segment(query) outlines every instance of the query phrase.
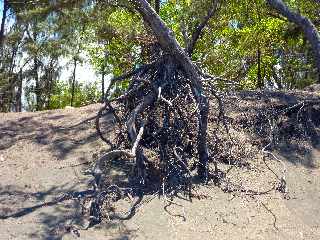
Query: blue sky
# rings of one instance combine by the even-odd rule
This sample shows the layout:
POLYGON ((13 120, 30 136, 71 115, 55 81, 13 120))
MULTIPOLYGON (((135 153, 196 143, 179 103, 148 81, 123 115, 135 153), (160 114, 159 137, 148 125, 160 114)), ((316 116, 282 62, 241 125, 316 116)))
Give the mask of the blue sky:
MULTIPOLYGON (((92 68, 89 63, 84 63, 83 65, 79 65, 77 71, 77 80, 80 82, 92 82, 98 78, 95 74, 94 70, 92 68)), ((71 70, 66 68, 62 71, 61 78, 63 80, 67 80, 70 76, 72 72, 71 70)), ((0 0, 0 22, 2 18, 3 5, 3 1, 5 0, 0 0)), ((66 59, 62 59, 62 65, 64 62, 65 64, 67 60, 66 59)))
POLYGON ((0 19, 2 19, 3 3, 3 0, 0 0, 0 19))

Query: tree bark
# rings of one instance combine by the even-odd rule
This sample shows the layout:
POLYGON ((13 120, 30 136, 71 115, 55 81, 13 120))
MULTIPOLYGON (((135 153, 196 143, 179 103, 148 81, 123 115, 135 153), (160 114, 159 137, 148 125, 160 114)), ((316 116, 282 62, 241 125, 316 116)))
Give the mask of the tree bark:
POLYGON ((7 14, 8 8, 9 10, 8 0, 4 0, 3 3, 3 8, 1 24, 0 31, 0 55, 2 59, 2 53, 4 42, 4 37, 5 25, 7 14))
POLYGON ((47 90, 46 95, 47 93, 46 100, 46 109, 50 109, 51 99, 53 92, 54 83, 55 77, 54 78, 55 73, 55 69, 54 64, 56 60, 55 58, 51 58, 49 66, 47 70, 45 71, 47 71, 46 75, 47 77, 46 82, 47 80, 46 86, 47 84, 47 90))
POLYGON ((177 41, 171 29, 169 29, 156 13, 146 0, 135 0, 137 10, 139 11, 143 18, 149 25, 153 31, 154 34, 163 50, 168 53, 172 55, 175 59, 181 66, 185 72, 187 76, 191 81, 194 87, 202 91, 202 87, 201 80, 200 76, 192 62, 185 52, 181 47, 177 41))
POLYGON ((39 67, 38 60, 35 56, 34 61, 34 70, 33 68, 34 74, 35 86, 36 102, 36 111, 40 111, 41 109, 41 92, 39 79, 38 72, 39 67))
POLYGON ((70 106, 72 107, 74 103, 75 91, 76 74, 77 63, 77 59, 76 58, 72 59, 74 60, 74 66, 73 73, 72 84, 71 95, 71 99, 70 106))
POLYGON ((319 84, 320 82, 320 36, 318 31, 314 24, 306 17, 301 15, 301 14, 293 11, 289 9, 287 5, 281 0, 267 0, 267 3, 290 21, 298 25, 302 29, 305 36, 308 40, 312 47, 315 60, 315 64, 317 69, 317 80, 319 84))
POLYGON ((261 51, 260 47, 258 47, 257 54, 257 62, 258 66, 257 73, 257 87, 260 89, 262 89, 264 85, 261 72, 261 51))
POLYGON ((16 112, 21 112, 22 110, 22 98, 21 100, 22 94, 22 88, 23 78, 22 69, 21 67, 18 75, 19 82, 18 80, 18 87, 16 95, 16 112))
POLYGON ((155 0, 155 11, 159 16, 160 10, 160 2, 162 1, 158 0, 155 0))
POLYGON ((189 80, 191 81, 191 87, 199 105, 198 119, 199 123, 198 136, 198 153, 199 157, 198 174, 201 178, 207 178, 208 174, 208 162, 209 156, 207 146, 207 126, 209 106, 208 99, 204 94, 202 85, 201 78, 195 66, 190 59, 187 54, 181 47, 174 36, 172 31, 168 28, 158 15, 146 0, 135 0, 134 2, 137 10, 142 16, 145 22, 149 24, 163 51, 164 51, 171 55, 180 66, 181 66, 189 80))
POLYGON ((103 104, 105 97, 105 68, 103 65, 101 75, 102 78, 101 81, 101 101, 103 104))
POLYGON ((275 82, 277 86, 277 89, 282 90, 283 88, 283 86, 280 78, 279 77, 277 72, 274 66, 272 68, 272 75, 275 82))

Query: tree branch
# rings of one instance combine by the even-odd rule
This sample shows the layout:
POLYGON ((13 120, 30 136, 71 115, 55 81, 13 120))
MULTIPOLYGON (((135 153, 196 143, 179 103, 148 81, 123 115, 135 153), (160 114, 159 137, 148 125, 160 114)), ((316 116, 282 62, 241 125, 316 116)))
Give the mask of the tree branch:
POLYGON ((173 56, 177 62, 181 65, 187 76, 191 81, 194 87, 201 91, 202 89, 201 78, 197 71, 195 67, 188 56, 185 52, 181 47, 175 38, 173 32, 165 24, 154 10, 149 4, 146 0, 135 0, 134 2, 137 10, 142 16, 145 22, 147 22, 153 31, 154 34, 163 50, 173 56))
POLYGON ((207 14, 202 20, 196 28, 194 32, 193 32, 190 40, 187 46, 186 51, 189 56, 191 56, 194 50, 196 44, 198 40, 201 36, 203 32, 203 30, 206 26, 211 18, 213 17, 216 12, 218 4, 218 0, 212 0, 212 4, 208 10, 207 14))
POLYGON ((290 21, 301 27, 303 31, 305 36, 308 40, 310 43, 312 47, 315 59, 315 63, 318 73, 318 81, 320 84, 320 36, 318 31, 314 24, 306 17, 301 15, 301 14, 293 11, 289 9, 289 7, 281 0, 267 0, 267 3, 290 21))

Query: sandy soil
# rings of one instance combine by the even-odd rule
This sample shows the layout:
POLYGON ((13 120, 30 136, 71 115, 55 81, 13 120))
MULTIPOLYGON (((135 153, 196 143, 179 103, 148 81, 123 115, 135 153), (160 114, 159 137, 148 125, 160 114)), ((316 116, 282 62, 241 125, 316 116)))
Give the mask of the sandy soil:
MULTIPOLYGON (((19 240, 30 239, 76 239, 74 235, 65 231, 65 227, 82 219, 77 201, 70 200, 48 206, 43 206, 44 202, 49 202, 66 193, 87 189, 89 179, 81 172, 90 166, 89 162, 95 159, 106 150, 106 146, 96 135, 93 118, 101 105, 93 105, 77 109, 70 109, 29 113, 14 113, 0 114, 0 240, 15 239, 19 240), (84 163, 77 167, 75 163, 84 163)), ((169 203, 157 196, 146 196, 134 217, 127 221, 104 223, 85 231, 80 229, 80 239, 93 240, 108 239, 238 239, 320 239, 320 171, 317 164, 320 159, 319 148, 310 145, 308 153, 297 154, 293 151, 278 152, 277 156, 283 160, 287 168, 287 179, 290 199, 286 201, 280 193, 272 191, 268 194, 254 197, 249 195, 225 193, 220 188, 213 186, 199 186, 195 191, 199 197, 190 202, 179 198, 172 200, 181 206, 169 203)), ((268 189, 275 180, 271 172, 264 170, 261 155, 257 154, 253 160, 256 164, 254 170, 237 168, 229 175, 243 184, 262 191, 268 189)), ((238 111, 243 113, 246 103, 254 100, 257 105, 262 104, 264 98, 251 97, 247 94, 240 98, 243 103, 238 111)), ((113 168, 113 176, 121 180, 121 166, 113 168)), ((270 166, 275 169, 280 169, 279 163, 269 159, 270 166)), ((250 136, 243 135, 243 137, 251 140, 250 136)), ((237 116, 230 114, 231 118, 237 116)))

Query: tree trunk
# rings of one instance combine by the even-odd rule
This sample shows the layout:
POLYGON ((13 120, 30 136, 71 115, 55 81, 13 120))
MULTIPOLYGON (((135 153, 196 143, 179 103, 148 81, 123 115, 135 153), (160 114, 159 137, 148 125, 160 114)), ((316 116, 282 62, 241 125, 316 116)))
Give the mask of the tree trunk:
POLYGON ((21 100, 22 94, 22 83, 23 81, 22 68, 21 68, 18 75, 18 79, 19 79, 18 83, 18 87, 16 95, 16 112, 21 112, 22 110, 22 98, 21 100))
POLYGON ((49 68, 47 70, 47 94, 46 109, 50 109, 51 100, 52 92, 53 94, 54 80, 54 73, 55 75, 54 64, 55 60, 53 57, 50 62, 49 68))
POLYGON ((288 6, 281 0, 267 0, 268 3, 282 15, 288 19, 290 21, 296 24, 300 27, 301 27, 305 36, 308 40, 312 47, 315 60, 315 64, 317 69, 317 76, 318 74, 317 80, 320 84, 320 36, 318 31, 314 24, 306 17, 301 15, 300 13, 294 12, 288 8, 288 6))
POLYGON ((73 76, 72 80, 71 99, 70 106, 73 106, 74 102, 75 92, 76 74, 77 63, 77 59, 75 57, 74 59, 74 63, 73 76))
POLYGON ((38 71, 39 66, 38 65, 38 61, 36 57, 34 59, 34 67, 33 71, 35 83, 35 87, 36 103, 36 111, 40 111, 41 109, 41 93, 39 80, 38 71))
POLYGON ((159 15, 160 11, 160 0, 155 0, 155 10, 158 15, 159 15))
POLYGON ((155 36, 163 50, 168 53, 172 55, 175 59, 181 66, 185 72, 187 76, 191 81, 194 87, 202 92, 201 78, 199 74, 191 60, 184 51, 179 44, 175 38, 173 32, 165 24, 156 13, 146 0, 136 0, 135 2, 138 10, 144 19, 149 25, 153 31, 155 36))
POLYGON ((282 90, 283 88, 283 86, 280 78, 279 77, 277 72, 274 66, 272 68, 272 75, 275 82, 277 86, 277 89, 282 90))
POLYGON ((258 47, 257 54, 257 62, 258 66, 257 73, 257 88, 262 89, 264 85, 261 72, 261 51, 260 47, 258 47))
POLYGON ((2 59, 2 53, 4 42, 4 37, 5 25, 7 14, 7 12, 9 8, 8 4, 8 0, 4 0, 3 3, 3 8, 1 24, 0 31, 0 55, 2 59))
POLYGON ((163 51, 169 53, 182 68, 187 76, 191 82, 191 86, 194 94, 199 105, 198 120, 199 120, 198 139, 198 152, 199 156, 198 175, 202 178, 207 178, 208 170, 208 160, 209 158, 207 146, 207 125, 209 106, 207 97, 204 95, 200 76, 196 68, 187 54, 181 47, 178 43, 172 32, 165 24, 154 10, 149 4, 146 0, 135 0, 136 9, 140 12, 145 22, 149 24, 163 51))
POLYGON ((105 97, 105 68, 103 65, 102 69, 101 78, 102 76, 101 83, 101 101, 103 104, 105 97))
POLYGON ((9 71, 9 75, 13 74, 15 66, 15 60, 18 50, 19 46, 18 45, 12 49, 12 53, 10 59, 9 71))

